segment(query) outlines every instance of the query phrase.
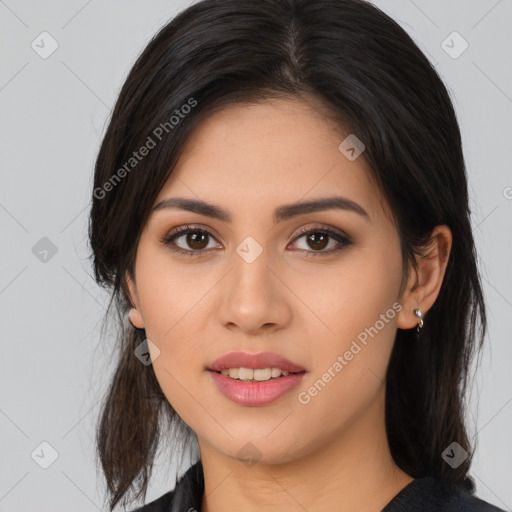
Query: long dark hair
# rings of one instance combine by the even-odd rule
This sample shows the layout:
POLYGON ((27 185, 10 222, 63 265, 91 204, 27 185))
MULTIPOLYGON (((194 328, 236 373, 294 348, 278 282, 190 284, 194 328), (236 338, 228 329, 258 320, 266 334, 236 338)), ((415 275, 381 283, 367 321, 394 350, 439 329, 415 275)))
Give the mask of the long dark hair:
POLYGON ((453 233, 452 249, 438 299, 426 315, 419 342, 414 329, 398 330, 386 377, 386 425, 391 452, 396 464, 413 477, 431 475, 474 492, 474 483, 468 475, 473 451, 468 438, 464 418, 469 371, 473 355, 481 349, 486 331, 486 315, 471 226, 466 173, 459 128, 449 93, 433 66, 403 29, 374 5, 362 0, 262 0, 247 2, 240 0, 202 0, 185 9, 158 32, 137 59, 120 92, 96 160, 89 233, 96 282, 112 291, 106 319, 115 305, 118 339, 118 362, 103 404, 97 431, 97 450, 107 484, 111 510, 131 491, 144 498, 164 420, 170 421, 176 439, 192 434, 163 395, 151 365, 144 365, 133 355, 139 341, 126 316, 131 305, 124 273, 134 276, 134 260, 139 237, 158 192, 168 178, 190 132, 209 114, 232 102, 257 102, 276 97, 312 98, 325 114, 365 142, 365 158, 379 187, 390 206, 401 241, 404 272, 430 240, 433 226, 447 224, 453 233), (468 458, 455 469, 442 460, 443 452, 454 440, 468 452, 468 458), (142 156, 139 151, 143 146, 150 149, 142 156))

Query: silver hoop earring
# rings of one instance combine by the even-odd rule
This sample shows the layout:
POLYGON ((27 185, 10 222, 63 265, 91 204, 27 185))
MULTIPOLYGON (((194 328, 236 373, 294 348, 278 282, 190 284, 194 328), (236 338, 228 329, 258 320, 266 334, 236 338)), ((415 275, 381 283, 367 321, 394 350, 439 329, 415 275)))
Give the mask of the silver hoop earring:
POLYGON ((417 332, 419 335, 420 330, 423 326, 423 320, 424 316, 421 310, 421 309, 418 308, 414 310, 414 313, 419 319, 417 326, 417 332))

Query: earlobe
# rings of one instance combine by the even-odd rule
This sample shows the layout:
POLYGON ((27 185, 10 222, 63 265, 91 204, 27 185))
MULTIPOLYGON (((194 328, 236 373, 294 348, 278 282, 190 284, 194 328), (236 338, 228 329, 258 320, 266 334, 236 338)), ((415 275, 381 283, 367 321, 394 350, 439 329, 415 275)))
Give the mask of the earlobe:
POLYGON ((402 307, 397 318, 397 327, 401 329, 410 329, 416 326, 419 320, 415 312, 416 309, 421 309, 423 316, 425 313, 425 308, 422 309, 415 292, 416 289, 417 291, 419 278, 418 274, 419 270, 415 268, 411 264, 407 284, 400 300, 402 307))
POLYGON ((422 319, 435 302, 438 296, 443 281, 451 250, 452 242, 451 230, 445 225, 440 225, 433 228, 431 242, 422 255, 416 255, 416 269, 412 268, 409 277, 407 286, 402 296, 402 302, 403 308, 398 317, 397 326, 403 329, 409 329, 422 324, 422 319))
POLYGON ((139 310, 134 308, 131 308, 129 314, 129 319, 131 323, 134 327, 141 328, 141 329, 145 328, 143 319, 141 314, 139 310))

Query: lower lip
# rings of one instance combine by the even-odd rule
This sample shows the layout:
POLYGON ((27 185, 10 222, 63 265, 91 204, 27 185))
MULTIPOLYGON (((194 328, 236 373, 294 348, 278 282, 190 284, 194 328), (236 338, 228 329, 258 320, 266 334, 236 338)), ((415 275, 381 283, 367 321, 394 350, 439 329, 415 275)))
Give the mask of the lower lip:
POLYGON ((300 383, 307 372, 295 373, 266 381, 261 381, 257 382, 237 380, 213 371, 209 371, 212 378, 221 393, 231 400, 245 406, 260 406, 270 404, 290 391, 300 383))

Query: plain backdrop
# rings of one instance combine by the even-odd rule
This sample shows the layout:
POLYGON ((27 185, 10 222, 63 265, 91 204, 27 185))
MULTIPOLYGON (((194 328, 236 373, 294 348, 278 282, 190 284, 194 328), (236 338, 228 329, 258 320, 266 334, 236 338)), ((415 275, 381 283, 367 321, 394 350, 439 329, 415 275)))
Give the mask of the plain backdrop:
MULTIPOLYGON (((92 192, 93 166, 105 124, 129 69, 154 33, 188 3, 175 0, 134 1, 130 0, 50 0, 44 1, 0 0, 1 64, 0 68, 1 150, 0 224, 1 228, 0 273, 1 354, 0 361, 0 512, 47 512, 107 510, 103 504, 104 483, 94 460, 94 432, 100 401, 112 369, 108 347, 99 347, 99 332, 108 296, 93 282, 87 242, 87 215, 92 192)), ((510 64, 512 4, 509 0, 383 0, 374 2, 404 27, 437 68, 453 96, 461 127, 469 177, 472 218, 490 321, 486 347, 471 396, 470 432, 479 439, 472 469, 479 497, 508 510, 512 509, 511 462, 512 386, 510 368, 512 361, 511 326, 512 311, 511 244, 512 198, 511 152, 512 68, 510 64)), ((149 502, 174 486, 175 466, 161 451, 148 495, 149 502)))

